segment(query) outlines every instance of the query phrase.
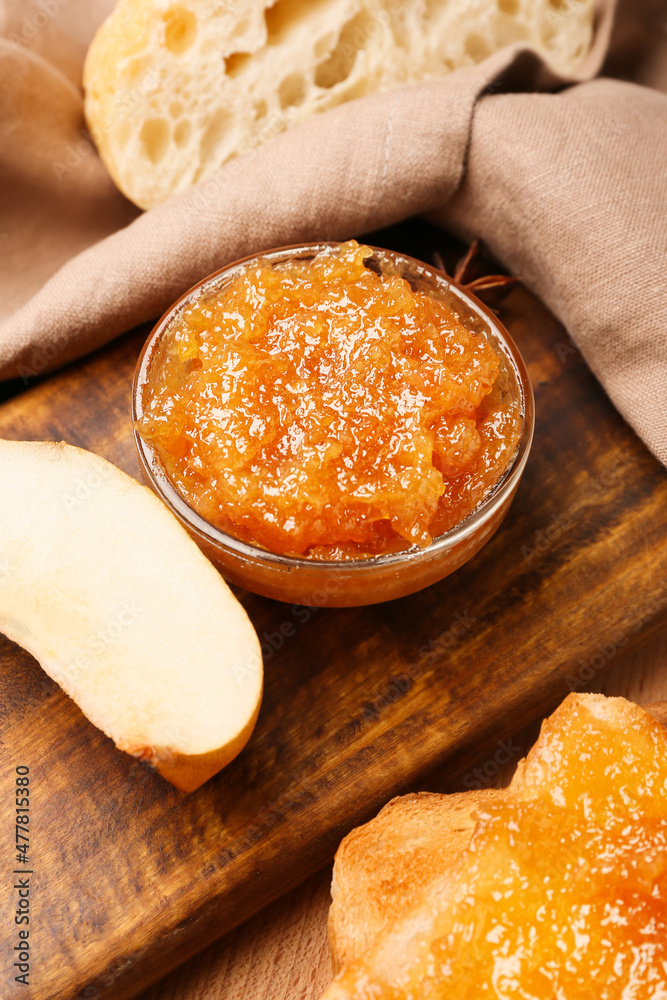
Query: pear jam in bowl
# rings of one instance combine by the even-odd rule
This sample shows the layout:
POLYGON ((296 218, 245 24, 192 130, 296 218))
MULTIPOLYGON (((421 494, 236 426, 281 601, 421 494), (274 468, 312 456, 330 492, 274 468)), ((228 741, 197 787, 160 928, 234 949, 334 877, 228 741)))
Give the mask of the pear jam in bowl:
POLYGON ((200 283, 175 304, 155 327, 138 362, 133 397, 136 439, 144 476, 229 580, 257 593, 298 604, 339 606, 375 603, 414 592, 449 574, 472 556, 496 530, 512 499, 529 450, 533 427, 533 398, 525 366, 507 332, 481 303, 441 272, 402 255, 349 242, 340 244, 315 244, 273 251, 233 264, 200 283))

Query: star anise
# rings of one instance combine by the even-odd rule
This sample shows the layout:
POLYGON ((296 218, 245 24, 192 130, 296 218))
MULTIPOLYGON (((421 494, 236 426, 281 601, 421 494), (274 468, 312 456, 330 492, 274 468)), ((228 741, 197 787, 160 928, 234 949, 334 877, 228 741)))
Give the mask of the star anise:
MULTIPOLYGON (((477 238, 472 243, 465 254, 456 264, 453 279, 475 295, 495 312, 500 303, 519 282, 519 277, 504 275, 482 275, 483 265, 482 261, 483 249, 481 241, 477 238)), ((436 251, 433 255, 434 261, 437 268, 447 274, 443 259, 440 253, 436 251)))

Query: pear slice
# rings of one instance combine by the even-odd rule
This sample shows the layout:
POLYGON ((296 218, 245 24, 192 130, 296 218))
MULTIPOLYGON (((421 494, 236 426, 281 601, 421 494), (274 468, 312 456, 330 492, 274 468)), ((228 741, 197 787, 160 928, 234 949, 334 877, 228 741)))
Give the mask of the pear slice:
POLYGON ((65 444, 0 441, 0 631, 34 655, 48 675, 76 702, 86 716, 124 751, 149 762, 176 787, 191 792, 231 761, 249 740, 258 715, 262 690, 262 662, 258 638, 245 612, 216 571, 172 515, 150 491, 98 456, 65 444))

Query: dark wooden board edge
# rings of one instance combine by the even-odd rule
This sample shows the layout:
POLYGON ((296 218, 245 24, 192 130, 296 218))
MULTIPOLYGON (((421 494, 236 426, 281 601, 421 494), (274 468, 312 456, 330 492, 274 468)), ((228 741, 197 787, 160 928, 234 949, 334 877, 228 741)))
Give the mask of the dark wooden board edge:
MULTIPOLYGON (((426 649, 405 691, 388 693, 400 674, 383 690, 374 689, 365 703, 357 701, 359 713, 330 734, 326 744, 336 752, 334 768, 302 767, 295 784, 310 782, 315 795, 315 808, 283 790, 284 803, 266 824, 266 838, 251 846, 223 900, 212 890, 210 898, 180 900, 164 930, 140 949, 110 956, 96 979, 79 980, 54 993, 37 992, 34 997, 112 997, 117 1000, 130 997, 330 861, 341 836, 352 826, 369 818, 387 798, 415 787, 436 787, 444 774, 470 767, 494 742, 556 706, 572 685, 586 688, 581 663, 600 674, 613 662, 613 652, 598 666, 592 664, 597 645, 608 643, 612 632, 629 652, 667 624, 664 601, 647 600, 649 571, 667 580, 667 533, 665 529, 665 474, 614 412, 578 359, 556 348, 569 343, 565 334, 525 292, 518 292, 508 307, 509 322, 527 357, 537 390, 538 413, 546 423, 567 419, 567 405, 579 406, 591 392, 605 418, 604 432, 611 455, 638 485, 627 489, 604 449, 590 454, 591 440, 579 426, 581 450, 592 463, 585 473, 600 486, 598 501, 608 515, 603 526, 596 523, 593 504, 530 565, 507 579, 507 588, 528 587, 519 597, 531 611, 535 595, 569 567, 587 572, 595 554, 603 552, 608 580, 601 583, 612 608, 605 607, 605 593, 586 594, 581 613, 605 616, 590 622, 589 635, 575 637, 565 627, 553 634, 540 652, 540 631, 535 628, 529 648, 515 644, 517 656, 542 657, 549 669, 532 671, 529 697, 488 656, 493 633, 467 637, 464 646, 455 650, 458 672, 447 692, 450 700, 466 690, 466 670, 475 655, 487 664, 482 686, 504 682, 495 701, 483 695, 465 720, 454 706, 437 717, 453 726, 446 748, 424 738, 424 717, 434 724, 427 686, 438 667, 452 667, 448 646, 426 649), (608 566, 610 546, 617 546, 619 560, 628 559, 633 571, 626 580, 608 566), (335 818, 327 806, 329 792, 345 787, 347 811, 335 818), (548 350, 533 349, 529 327, 536 322, 547 323, 548 350), (370 794, 366 782, 369 767, 380 767, 379 778, 370 794), (412 760, 399 749, 412 743, 420 749, 412 760), (565 375, 565 386, 556 394, 548 386, 565 375), (633 524, 623 525, 624 511, 631 509, 633 524), (645 564, 637 561, 642 545, 648 554, 645 564), (393 755, 387 750, 392 739, 399 752, 393 755)), ((127 425, 128 379, 142 335, 131 335, 0 407, 0 435, 29 438, 62 436, 104 455, 137 475, 136 460, 127 425), (71 420, 70 402, 75 396, 80 406, 77 420, 71 420)), ((511 543, 532 542, 554 523, 553 518, 530 519, 531 505, 538 501, 545 482, 528 478, 505 530, 451 585, 474 587, 474 573, 511 543), (527 518, 528 534, 519 529, 521 518, 527 518)), ((557 457, 547 434, 540 441, 539 467, 547 486, 557 492, 563 485, 547 479, 557 457)), ((437 620, 436 605, 449 595, 451 587, 439 584, 423 597, 427 622, 437 620)), ((495 625, 511 607, 501 600, 474 609, 495 625)), ((408 623, 420 602, 408 598, 386 610, 408 623)), ((520 639, 522 623, 513 619, 511 638, 520 639)), ((397 667, 415 662, 400 649, 397 667)), ((384 624, 383 613, 371 613, 369 621, 384 624)), ((574 495, 584 495, 578 483, 574 495)))

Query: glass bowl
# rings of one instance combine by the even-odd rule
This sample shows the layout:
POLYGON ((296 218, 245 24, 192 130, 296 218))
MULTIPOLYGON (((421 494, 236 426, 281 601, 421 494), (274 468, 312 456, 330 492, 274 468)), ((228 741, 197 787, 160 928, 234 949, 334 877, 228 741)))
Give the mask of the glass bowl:
POLYGON ((132 395, 132 412, 137 450, 144 480, 164 502, 204 552, 230 582, 258 594, 294 604, 310 606, 355 606, 384 602, 419 591, 454 572, 480 550, 498 528, 507 513, 527 461, 534 430, 534 400, 526 366, 514 342, 497 318, 471 293, 437 269, 399 253, 376 248, 366 265, 386 273, 401 274, 414 288, 442 299, 454 308, 468 327, 486 336, 504 361, 508 390, 519 395, 524 424, 516 452, 500 479, 470 515, 423 548, 413 547, 402 551, 354 560, 324 561, 276 554, 261 547, 247 543, 213 526, 192 509, 169 481, 155 453, 136 430, 136 421, 142 416, 144 395, 153 365, 160 364, 161 339, 185 306, 203 293, 221 288, 260 258, 278 266, 293 259, 308 259, 333 243, 314 243, 273 250, 237 261, 207 277, 187 292, 168 310, 152 330, 137 362, 132 395))

